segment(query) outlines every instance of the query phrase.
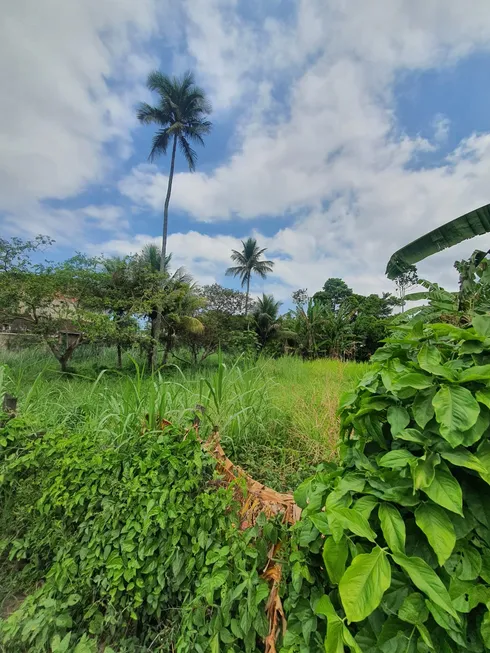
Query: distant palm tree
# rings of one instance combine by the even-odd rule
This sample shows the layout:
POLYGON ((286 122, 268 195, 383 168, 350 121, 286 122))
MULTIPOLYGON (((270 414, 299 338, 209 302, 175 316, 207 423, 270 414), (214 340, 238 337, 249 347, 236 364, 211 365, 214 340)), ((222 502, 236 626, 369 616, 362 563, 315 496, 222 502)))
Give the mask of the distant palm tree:
POLYGON ((261 348, 263 348, 267 343, 279 330, 279 309, 282 303, 274 300, 273 295, 269 295, 263 294, 262 298, 259 298, 253 312, 255 327, 261 348))
POLYGON ((268 273, 273 271, 274 262, 269 260, 259 260, 267 248, 259 249, 256 239, 249 238, 245 241, 241 241, 243 246, 242 251, 232 250, 231 259, 237 265, 227 269, 226 274, 228 276, 240 277, 242 287, 246 286, 245 316, 248 314, 249 297, 250 281, 252 273, 258 274, 261 278, 265 279, 268 273))
MULTIPOLYGON (((160 98, 156 107, 143 102, 138 106, 137 117, 144 124, 155 124, 160 126, 154 137, 149 157, 151 162, 158 156, 166 154, 170 145, 172 150, 166 197, 164 208, 160 270, 165 268, 168 226, 168 211, 174 174, 177 143, 187 162, 190 172, 195 170, 197 155, 189 142, 195 142, 204 146, 203 136, 210 132, 212 124, 205 118, 212 110, 203 90, 195 84, 192 72, 187 72, 180 78, 170 77, 158 71, 154 71, 148 76, 147 83, 148 90, 157 92, 160 98)), ((156 349, 152 360, 156 366, 156 349)), ((157 332, 160 321, 157 317, 157 332)))

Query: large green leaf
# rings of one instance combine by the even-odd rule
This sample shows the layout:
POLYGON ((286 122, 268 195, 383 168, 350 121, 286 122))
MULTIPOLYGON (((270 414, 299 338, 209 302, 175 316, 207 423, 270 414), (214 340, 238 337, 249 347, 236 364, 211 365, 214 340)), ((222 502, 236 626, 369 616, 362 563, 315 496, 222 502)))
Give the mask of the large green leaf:
POLYGON ((396 406, 390 406, 387 411, 387 419, 391 427, 391 432, 393 436, 397 435, 399 432, 407 427, 410 421, 410 417, 406 409, 401 406, 394 405, 396 406))
POLYGON ((443 565, 453 552, 456 542, 456 537, 452 523, 444 509, 437 505, 427 503, 419 506, 415 512, 415 518, 417 526, 423 531, 436 554, 440 566, 443 565))
POLYGON ((396 379, 396 386, 399 388, 403 388, 407 387, 415 389, 424 389, 429 387, 432 385, 433 381, 432 377, 426 375, 419 372, 411 372, 401 376, 396 379))
POLYGON ((490 315, 486 314, 487 315, 478 315, 474 316, 472 320, 472 324, 474 328, 478 335, 487 337, 490 336, 490 315))
POLYGON ((379 605, 384 593, 391 583, 391 569, 385 551, 376 546, 369 554, 361 554, 356 556, 344 574, 339 584, 339 591, 342 604, 348 620, 352 622, 361 621, 371 614, 379 605))
POLYGON ((485 205, 444 224, 410 243, 394 253, 389 260, 386 270, 387 278, 394 279, 405 271, 409 265, 415 264, 429 256, 470 238, 490 232, 490 205, 485 205))
POLYGON ((376 533, 371 528, 368 521, 361 513, 349 508, 341 508, 335 507, 328 511, 328 516, 336 521, 341 525, 343 529, 349 530, 358 536, 363 537, 373 542, 375 541, 376 533))
POLYGON ((429 613, 425 603, 424 597, 420 593, 416 592, 406 597, 398 612, 398 617, 402 620, 415 625, 424 623, 428 618, 429 613))
POLYGON ((344 653, 343 638, 343 623, 339 616, 337 615, 330 599, 327 595, 323 595, 317 602, 315 606, 315 613, 327 617, 327 632, 324 644, 325 649, 325 653, 344 653))
POLYGON ((457 613, 453 606, 448 592, 446 588, 439 577, 434 571, 423 559, 416 557, 411 557, 401 554, 393 554, 393 559, 407 574, 416 587, 427 595, 431 601, 442 608, 456 619, 458 619, 457 613))
POLYGON ((323 549, 323 559, 330 581, 334 584, 338 584, 344 573, 349 550, 347 540, 344 536, 339 542, 335 542, 332 537, 328 537, 325 541, 323 549))
POLYGON ((441 435, 450 441, 448 436, 452 432, 458 432, 465 431, 471 428, 476 422, 480 412, 479 404, 468 389, 458 386, 450 386, 446 385, 441 387, 434 397, 433 402, 437 421, 441 424, 441 435), (442 427, 446 429, 443 433, 442 427))
POLYGON ((413 482, 414 482, 414 491, 421 489, 425 490, 427 488, 431 485, 435 477, 436 467, 440 462, 440 456, 434 453, 430 453, 418 459, 411 465, 413 482))
POLYGON ((459 376, 459 382, 464 383, 472 381, 490 381, 490 364, 486 365, 478 366, 472 366, 462 371, 459 376))
POLYGON ((487 472, 486 468, 479 458, 466 449, 461 447, 452 451, 441 451, 440 454, 444 459, 456 466, 464 467, 478 472, 485 475, 487 472))
POLYGON ((418 392, 416 395, 412 405, 412 410, 416 423, 420 428, 424 429, 425 427, 434 416, 434 408, 432 404, 432 401, 436 391, 436 387, 434 386, 418 392))
POLYGON ((440 352, 434 345, 430 345, 426 342, 421 348, 417 358, 420 366, 423 370, 428 372, 437 376, 441 376, 451 381, 455 380, 456 376, 452 370, 442 365, 442 358, 440 352))
POLYGON ((398 450, 393 450, 383 455, 378 461, 378 465, 382 467, 386 467, 392 469, 405 467, 406 465, 415 460, 415 456, 407 450, 400 449, 398 450))
POLYGON ((435 472, 434 480, 428 488, 423 488, 423 490, 433 502, 451 511, 463 516, 462 505, 462 492, 461 487, 458 482, 449 471, 438 467, 435 472))
POLYGON ((386 542, 392 552, 404 553, 405 549, 406 533, 405 524, 397 508, 390 504, 386 503, 381 503, 378 510, 378 515, 380 520, 382 532, 386 542))

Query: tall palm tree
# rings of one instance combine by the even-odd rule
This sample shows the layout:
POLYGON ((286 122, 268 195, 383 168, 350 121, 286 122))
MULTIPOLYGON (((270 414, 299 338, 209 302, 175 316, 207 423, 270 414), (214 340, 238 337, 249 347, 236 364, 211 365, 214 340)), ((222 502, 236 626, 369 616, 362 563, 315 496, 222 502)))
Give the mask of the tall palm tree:
MULTIPOLYGON (((160 269, 164 271, 166 256, 168 225, 168 212, 174 174, 176 151, 178 144, 191 172, 195 170, 197 155, 190 142, 204 145, 203 137, 211 131, 211 123, 206 117, 212 110, 203 90, 195 84, 192 72, 187 72, 180 78, 168 76, 156 70, 149 74, 147 81, 148 89, 157 93, 159 97, 158 104, 154 106, 144 103, 140 104, 137 111, 138 120, 144 124, 155 124, 159 127, 154 137, 149 157, 150 162, 160 155, 165 155, 171 146, 171 161, 164 207, 160 269)), ((152 359, 156 366, 156 348, 152 359)), ((160 325, 160 318, 157 317, 157 333, 160 325)))
POLYGON ((243 246, 242 251, 232 250, 231 260, 238 265, 229 268, 225 271, 227 276, 240 277, 242 287, 246 286, 245 316, 248 314, 250 280, 253 273, 258 274, 261 278, 265 279, 268 273, 273 271, 274 262, 270 260, 260 260, 267 248, 259 249, 256 239, 249 238, 245 241, 241 241, 243 246))
POLYGON ((263 297, 258 299, 256 306, 253 312, 254 324, 261 348, 264 348, 267 343, 279 330, 279 309, 282 303, 274 300, 273 295, 267 295, 263 293, 263 297))

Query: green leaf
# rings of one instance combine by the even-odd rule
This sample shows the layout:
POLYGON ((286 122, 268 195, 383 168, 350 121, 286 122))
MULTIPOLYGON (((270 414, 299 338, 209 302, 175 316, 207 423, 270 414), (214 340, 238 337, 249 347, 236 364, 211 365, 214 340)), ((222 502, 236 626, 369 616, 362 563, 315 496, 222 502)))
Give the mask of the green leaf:
POLYGON ((420 489, 424 490, 430 486, 434 480, 436 467, 440 462, 440 456, 434 453, 430 453, 418 459, 411 466, 412 475, 414 486, 414 491, 420 489))
POLYGON ((382 467, 395 468, 401 468, 405 466, 413 460, 415 460, 415 456, 410 452, 403 449, 393 450, 383 455, 378 461, 378 465, 382 467))
POLYGON ((449 380, 454 380, 455 376, 454 372, 445 367, 441 363, 441 355, 438 349, 434 345, 430 345, 426 342, 421 348, 417 358, 420 366, 423 370, 435 375, 444 377, 449 380))
POLYGON ((427 628, 424 624, 417 624, 417 629, 423 641, 430 650, 435 650, 435 648, 427 628))
POLYGON ((353 509, 363 515, 368 521, 372 512, 378 503, 378 501, 375 497, 367 495, 359 498, 353 505, 353 509))
POLYGON ((463 516, 462 505, 462 491, 458 482, 449 471, 438 467, 435 473, 434 479, 429 487, 423 490, 433 502, 451 511, 463 516))
POLYGON ((419 427, 423 429, 430 421, 434 416, 434 408, 432 404, 432 401, 436 392, 436 387, 434 386, 418 392, 415 397, 412 406, 412 411, 416 422, 419 427))
POLYGON ((423 559, 416 557, 409 557, 403 554, 393 554, 393 559, 407 574, 416 587, 427 595, 431 601, 442 608, 456 619, 458 619, 458 615, 453 606, 448 591, 438 576, 434 571, 423 559))
POLYGON ((477 401, 481 403, 490 409, 490 388, 485 388, 476 392, 476 397, 477 401))
POLYGON ((472 428, 462 433, 462 444, 466 446, 470 446, 479 441, 485 433, 490 425, 490 411, 486 407, 482 407, 480 413, 476 422, 472 428))
POLYGON ((481 623, 480 631, 483 642, 486 648, 490 648, 490 611, 487 610, 485 614, 481 623))
POLYGON ((397 508, 388 503, 383 503, 379 505, 378 514, 380 520, 382 532, 386 542, 392 552, 404 553, 405 549, 406 533, 405 524, 397 508))
POLYGON ((429 543, 436 554, 440 566, 443 565, 453 552, 456 542, 456 538, 453 525, 443 508, 434 504, 421 504, 415 512, 415 517, 416 523, 428 539, 429 543))
POLYGON ((490 336, 490 315, 475 315, 472 320, 472 324, 477 334, 481 336, 486 336, 484 337, 490 336))
POLYGON ((344 653, 345 649, 343 643, 343 624, 341 620, 337 621, 339 622, 328 623, 327 628, 326 638, 324 643, 325 653, 344 653))
POLYGON ((453 431, 465 431, 469 429, 476 423, 480 410, 479 404, 468 389, 458 386, 446 386, 441 387, 434 397, 433 402, 437 421, 448 430, 453 431))
POLYGON ((406 409, 400 406, 390 406, 387 411, 387 420, 391 427, 391 432, 393 436, 397 435, 399 432, 407 427, 410 421, 410 416, 406 409))
POLYGON ((426 445, 428 439, 417 429, 413 428, 409 428, 400 432, 396 437, 397 439, 401 439, 423 445, 426 445))
POLYGON ((421 624, 425 622, 428 618, 429 613, 425 603, 424 597, 420 593, 416 592, 406 597, 398 612, 398 617, 402 620, 414 625, 421 624))
POLYGON ((342 604, 348 620, 352 622, 361 621, 371 614, 379 605, 384 593, 391 583, 391 569, 385 552, 380 547, 376 547, 368 554, 361 554, 356 556, 344 574, 339 584, 339 591, 342 604))
POLYGON ((343 638, 344 642, 349 648, 352 653, 363 653, 363 652, 359 645, 354 638, 345 624, 343 624, 343 638))
POLYGON ((473 381, 486 381, 490 380, 490 364, 480 366, 472 366, 462 371, 459 376, 459 382, 462 383, 473 381))
POLYGON ((468 468, 478 472, 482 474, 486 474, 486 468, 480 461, 477 456, 473 455, 471 452, 464 448, 459 448, 452 451, 440 452, 441 457, 456 466, 468 468))
POLYGON ((352 532, 359 536, 374 542, 376 537, 376 533, 371 528, 367 519, 360 513, 353 509, 347 508, 336 508, 329 509, 328 515, 334 518, 343 528, 352 532))
POLYGON ((410 372, 412 373, 405 374, 401 376, 396 379, 396 384, 398 388, 409 387, 415 389, 424 389, 430 387, 433 382, 433 378, 424 374, 415 372, 410 372))
POLYGON ((349 550, 347 540, 344 536, 339 542, 335 542, 332 537, 328 537, 325 541, 323 549, 323 559, 330 581, 334 584, 338 584, 344 573, 349 550))
POLYGON ((426 603, 428 609, 437 624, 442 628, 447 631, 450 637, 458 644, 466 649, 466 642, 461 634, 461 628, 458 622, 445 611, 431 601, 427 600, 426 603))

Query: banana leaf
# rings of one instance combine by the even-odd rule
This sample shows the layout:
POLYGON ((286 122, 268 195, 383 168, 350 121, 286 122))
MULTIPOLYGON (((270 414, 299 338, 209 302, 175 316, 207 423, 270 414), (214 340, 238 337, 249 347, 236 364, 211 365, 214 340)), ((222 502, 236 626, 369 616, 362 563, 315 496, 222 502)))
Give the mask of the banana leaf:
POLYGON ((431 255, 475 236, 490 232, 490 203, 446 223, 400 249, 391 256, 386 269, 386 274, 389 279, 394 279, 406 271, 407 267, 424 259, 431 255))

